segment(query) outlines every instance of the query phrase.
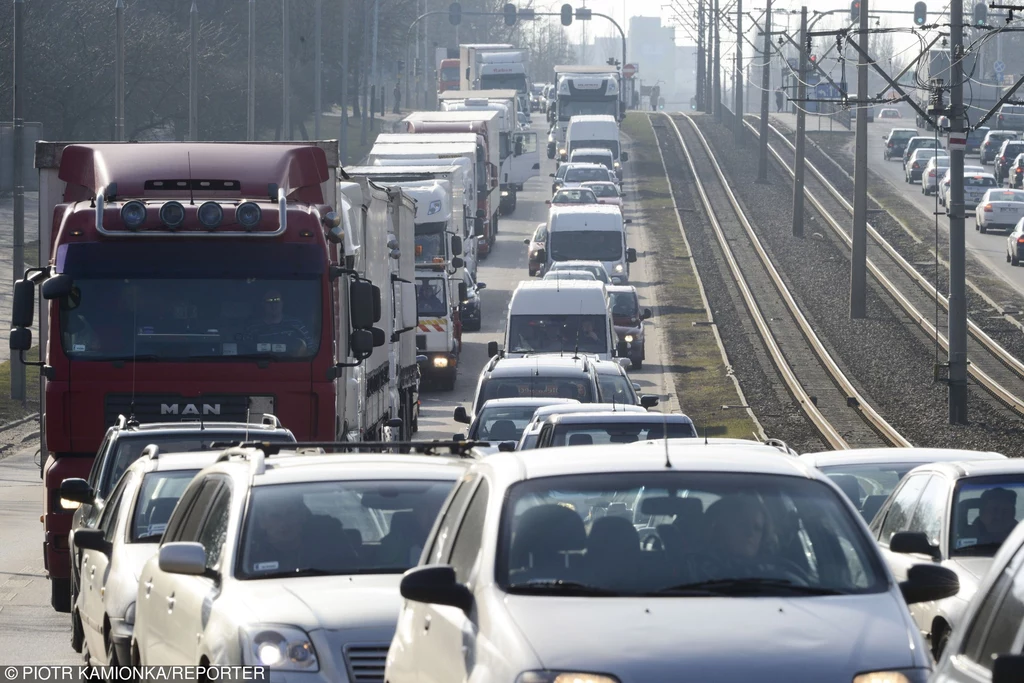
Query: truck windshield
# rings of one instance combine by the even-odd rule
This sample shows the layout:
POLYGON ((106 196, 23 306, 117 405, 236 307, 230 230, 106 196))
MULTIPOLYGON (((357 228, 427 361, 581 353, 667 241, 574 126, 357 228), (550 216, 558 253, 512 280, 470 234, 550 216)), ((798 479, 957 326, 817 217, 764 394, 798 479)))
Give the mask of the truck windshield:
POLYGON ((616 116, 618 112, 618 99, 614 97, 601 100, 580 100, 576 98, 560 97, 558 103, 558 116, 560 121, 568 121, 572 116, 583 115, 607 115, 616 116))
POLYGON ((548 245, 552 260, 556 261, 571 260, 617 261, 622 257, 622 233, 614 230, 601 231, 581 230, 554 230, 550 236, 548 245))
POLYGON ((422 318, 426 316, 445 317, 448 312, 445 303, 445 280, 440 277, 437 278, 417 278, 416 285, 418 317, 422 318))
POLYGON ((62 350, 72 359, 94 361, 124 359, 163 361, 265 357, 283 361, 312 358, 319 350, 321 331, 321 278, 324 271, 323 254, 312 245, 276 244, 208 244, 182 243, 155 245, 139 243, 61 245, 58 250, 57 271, 71 276, 74 284, 71 294, 58 302, 62 350))
POLYGON ((525 74, 493 74, 480 76, 480 90, 507 90, 511 89, 524 93, 527 91, 525 74))
POLYGON ((441 81, 447 83, 453 82, 458 83, 460 79, 459 66, 450 66, 441 68, 441 81))
POLYGON ((416 265, 423 264, 445 263, 446 257, 445 241, 446 237, 445 228, 447 222, 420 223, 415 225, 415 261, 416 265))
POLYGON ((552 314, 550 315, 512 315, 510 319, 508 337, 511 353, 559 353, 577 351, 585 353, 608 353, 608 339, 606 329, 606 315, 572 315, 552 314))

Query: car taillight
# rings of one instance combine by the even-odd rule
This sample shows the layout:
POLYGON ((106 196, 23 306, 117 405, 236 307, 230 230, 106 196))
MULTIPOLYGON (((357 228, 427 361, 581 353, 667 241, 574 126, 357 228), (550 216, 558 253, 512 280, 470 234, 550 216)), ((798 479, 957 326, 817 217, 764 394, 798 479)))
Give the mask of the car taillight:
POLYGON ((985 148, 986 147, 990 146, 991 143, 987 141, 985 142, 984 143, 985 148))
POLYGON ((1024 244, 1024 236, 1020 237, 1019 237, 1017 241, 1018 244, 1024 244))
POLYGON ((893 146, 894 148, 894 143, 890 142, 889 144, 888 142, 888 147, 892 148, 893 146))
POLYGON ((912 168, 916 169, 917 168, 919 167, 919 164, 916 162, 915 161, 912 168))
POLYGON ((983 210, 985 212, 992 212, 993 208, 991 204, 988 204, 984 205, 983 210))
POLYGON ((1024 167, 1017 167, 1016 171, 1018 172, 1016 173, 1024 173, 1024 167))

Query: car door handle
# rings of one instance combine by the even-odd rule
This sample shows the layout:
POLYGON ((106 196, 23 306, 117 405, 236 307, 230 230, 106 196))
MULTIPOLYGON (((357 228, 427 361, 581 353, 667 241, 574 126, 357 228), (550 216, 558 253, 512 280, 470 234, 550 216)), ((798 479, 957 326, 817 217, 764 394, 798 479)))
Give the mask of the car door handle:
POLYGON ((172 611, 175 601, 174 594, 172 593, 167 599, 168 611, 172 611))
POLYGON ((431 616, 427 615, 424 620, 424 631, 429 631, 431 624, 431 616))
POLYGON ((95 575, 96 570, 95 566, 92 566, 90 570, 90 576, 92 579, 95 575))
POLYGON ((152 592, 153 582, 151 578, 145 583, 145 585, 146 589, 145 594, 148 599, 150 596, 151 590, 152 592))

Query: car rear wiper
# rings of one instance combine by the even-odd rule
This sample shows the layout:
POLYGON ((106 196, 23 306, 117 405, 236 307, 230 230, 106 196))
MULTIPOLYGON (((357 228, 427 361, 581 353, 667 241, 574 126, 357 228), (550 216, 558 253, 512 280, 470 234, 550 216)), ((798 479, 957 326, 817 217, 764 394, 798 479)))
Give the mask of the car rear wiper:
POLYGON ((533 579, 528 581, 510 584, 506 592, 520 594, 562 594, 589 597, 604 597, 625 595, 622 592, 578 582, 558 579, 533 579))
POLYGON ((682 584, 666 587, 652 593, 652 595, 675 594, 708 593, 722 595, 732 595, 773 594, 780 590, 806 595, 840 595, 844 593, 835 589, 801 585, 784 578, 752 577, 750 578, 723 578, 682 584))
POLYGON ((316 568, 301 568, 297 569, 281 571, 264 574, 251 575, 250 578, 261 579, 290 578, 320 576, 329 576, 344 573, 342 572, 316 568))

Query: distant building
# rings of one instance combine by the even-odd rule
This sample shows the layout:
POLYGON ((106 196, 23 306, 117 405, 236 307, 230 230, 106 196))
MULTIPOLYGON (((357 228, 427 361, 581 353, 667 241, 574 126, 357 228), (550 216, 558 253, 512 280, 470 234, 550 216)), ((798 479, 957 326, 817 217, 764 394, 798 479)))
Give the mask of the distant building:
POLYGON ((678 86, 689 80, 686 73, 677 73, 675 37, 675 27, 662 25, 660 17, 635 16, 630 18, 627 39, 627 58, 629 62, 637 64, 639 69, 638 74, 644 85, 659 85, 661 94, 667 101, 678 101, 679 97, 678 86))

